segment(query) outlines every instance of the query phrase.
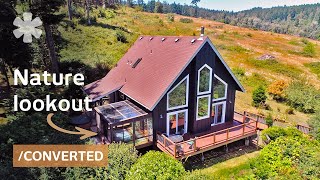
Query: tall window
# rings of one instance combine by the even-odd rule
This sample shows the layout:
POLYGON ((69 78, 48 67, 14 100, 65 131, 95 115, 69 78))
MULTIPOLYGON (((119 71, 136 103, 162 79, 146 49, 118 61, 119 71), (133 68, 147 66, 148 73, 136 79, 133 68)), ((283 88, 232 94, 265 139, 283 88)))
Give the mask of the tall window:
POLYGON ((170 91, 168 92, 167 97, 167 110, 172 110, 180 108, 188 107, 188 100, 189 82, 189 75, 188 75, 181 81, 170 91))
POLYGON ((198 95, 206 94, 211 93, 211 89, 212 75, 212 70, 208 65, 204 65, 198 72, 198 95))
POLYGON ((213 81, 213 85, 212 104, 212 111, 211 116, 213 117, 212 120, 212 125, 220 124, 225 122, 226 104, 227 96, 227 92, 228 84, 219 77, 216 75, 214 75, 213 81))
POLYGON ((199 120, 207 118, 211 117, 210 116, 210 108, 211 98, 212 78, 212 68, 206 64, 200 68, 198 72, 198 76, 197 95, 198 95, 197 100, 197 110, 196 119, 199 120))

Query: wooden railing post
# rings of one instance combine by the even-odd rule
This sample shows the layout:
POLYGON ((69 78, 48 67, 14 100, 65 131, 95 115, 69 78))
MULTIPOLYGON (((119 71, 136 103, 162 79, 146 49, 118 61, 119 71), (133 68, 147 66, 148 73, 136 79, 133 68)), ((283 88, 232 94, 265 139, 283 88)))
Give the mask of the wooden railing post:
POLYGON ((164 145, 165 149, 166 147, 166 138, 162 136, 164 145))
POLYGON ((227 142, 229 138, 229 127, 227 130, 227 142))
POLYGON ((216 134, 213 134, 213 144, 215 144, 216 138, 216 134))
POLYGON ((197 148, 196 143, 197 136, 196 138, 195 136, 194 141, 194 152, 195 152, 197 148))
POLYGON ((246 117, 246 111, 244 111, 243 118, 243 123, 245 123, 246 117))
POLYGON ((176 157, 176 146, 178 145, 174 144, 174 153, 173 151, 174 155, 173 153, 175 159, 176 157))
POLYGON ((245 133, 245 124, 243 124, 243 130, 242 135, 246 134, 245 133))

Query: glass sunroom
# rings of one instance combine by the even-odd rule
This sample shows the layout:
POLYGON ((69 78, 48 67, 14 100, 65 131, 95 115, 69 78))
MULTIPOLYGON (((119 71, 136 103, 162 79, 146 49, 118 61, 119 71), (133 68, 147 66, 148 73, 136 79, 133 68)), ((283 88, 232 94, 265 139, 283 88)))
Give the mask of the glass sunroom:
POLYGON ((97 107, 95 108, 97 125, 100 133, 103 133, 109 142, 124 142, 128 144, 133 144, 136 148, 140 148, 152 145, 153 134, 152 117, 151 113, 146 112, 129 101, 127 99, 126 101, 122 101, 97 107))

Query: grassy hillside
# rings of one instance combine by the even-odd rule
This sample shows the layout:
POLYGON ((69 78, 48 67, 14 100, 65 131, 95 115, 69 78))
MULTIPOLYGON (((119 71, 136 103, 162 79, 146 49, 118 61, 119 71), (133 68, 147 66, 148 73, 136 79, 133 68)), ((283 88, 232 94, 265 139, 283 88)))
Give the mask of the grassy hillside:
MULTIPOLYGON (((205 33, 209 36, 228 64, 236 72, 240 72, 239 77, 248 92, 244 93, 237 93, 236 111, 241 111, 248 110, 253 112, 272 113, 274 117, 278 117, 288 119, 291 121, 306 121, 309 117, 303 113, 297 112, 293 115, 285 115, 285 111, 289 108, 285 104, 276 102, 269 99, 267 103, 271 106, 272 111, 258 110, 251 106, 251 92, 258 85, 267 85, 278 79, 289 81, 295 79, 302 79, 309 82, 318 89, 320 88, 319 71, 319 67, 317 63, 320 58, 320 53, 313 54, 311 58, 304 53, 305 46, 305 42, 309 41, 315 45, 315 51, 320 52, 320 42, 287 35, 283 35, 237 27, 213 21, 193 18, 193 22, 189 23, 183 23, 179 21, 183 16, 175 16, 175 22, 168 21, 167 15, 142 12, 129 8, 122 8, 118 10, 96 10, 90 15, 96 19, 96 23, 90 26, 84 24, 82 19, 74 19, 71 23, 66 21, 60 24, 59 31, 62 35, 60 55, 62 61, 73 59, 81 61, 92 66, 96 63, 105 63, 112 68, 116 63, 125 53, 135 40, 141 35, 173 35, 177 36, 194 35, 198 36, 200 34, 199 29, 202 25, 206 27, 205 33), (276 58, 273 60, 258 60, 259 57, 268 53, 276 58), (118 37, 125 37, 124 42, 119 41, 118 37), (72 23, 73 28, 69 27, 72 23)), ((77 10, 77 14, 83 15, 84 10, 77 10)))

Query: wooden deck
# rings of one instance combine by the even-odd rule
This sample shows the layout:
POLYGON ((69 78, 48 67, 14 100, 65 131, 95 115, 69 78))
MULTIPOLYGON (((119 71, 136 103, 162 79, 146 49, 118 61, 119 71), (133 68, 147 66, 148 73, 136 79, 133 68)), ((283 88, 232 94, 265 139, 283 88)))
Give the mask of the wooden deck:
POLYGON ((231 143, 251 136, 256 135, 259 124, 258 121, 250 117, 242 115, 238 113, 235 117, 233 121, 218 125, 211 128, 211 130, 200 134, 192 135, 188 135, 187 140, 179 143, 175 143, 173 142, 163 134, 157 132, 157 147, 177 159, 182 159, 202 153, 222 146, 231 143))

